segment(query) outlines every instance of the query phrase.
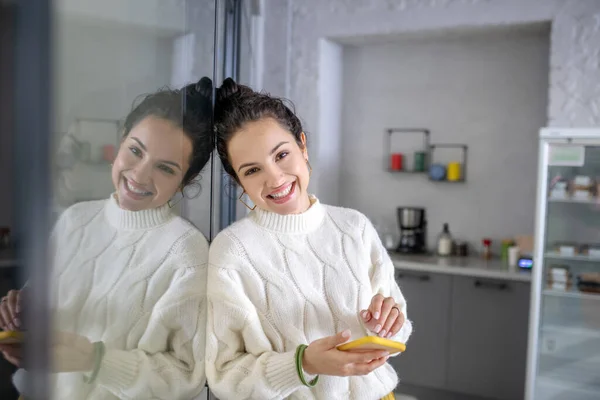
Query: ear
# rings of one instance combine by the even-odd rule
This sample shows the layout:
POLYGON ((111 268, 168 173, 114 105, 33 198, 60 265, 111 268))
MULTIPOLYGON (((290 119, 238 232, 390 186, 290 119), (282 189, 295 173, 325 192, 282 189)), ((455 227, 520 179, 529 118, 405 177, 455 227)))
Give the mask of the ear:
POLYGON ((302 145, 302 152, 304 157, 308 162, 308 155, 306 141, 306 136, 304 132, 302 132, 300 138, 302 145))

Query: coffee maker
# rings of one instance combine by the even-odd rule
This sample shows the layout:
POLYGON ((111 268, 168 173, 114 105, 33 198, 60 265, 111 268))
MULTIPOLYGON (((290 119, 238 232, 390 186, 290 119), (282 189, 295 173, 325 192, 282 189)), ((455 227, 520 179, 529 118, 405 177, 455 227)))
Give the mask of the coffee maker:
POLYGON ((418 254, 427 252, 426 243, 426 227, 427 223, 424 208, 408 207, 399 207, 397 210, 397 216, 400 233, 400 239, 396 251, 400 253, 411 254, 418 254))

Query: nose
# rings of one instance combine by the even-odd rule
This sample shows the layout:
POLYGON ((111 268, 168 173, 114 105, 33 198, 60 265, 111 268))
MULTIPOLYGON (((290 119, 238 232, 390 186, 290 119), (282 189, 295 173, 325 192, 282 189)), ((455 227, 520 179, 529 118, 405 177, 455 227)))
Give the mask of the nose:
POLYGON ((284 184, 285 180, 285 175, 282 169, 276 164, 274 164, 265 168, 266 176, 267 177, 266 184, 272 188, 276 188, 284 184))
POLYGON ((131 176, 138 184, 143 185, 149 184, 151 180, 151 175, 152 167, 149 162, 141 161, 132 169, 132 174, 131 176))

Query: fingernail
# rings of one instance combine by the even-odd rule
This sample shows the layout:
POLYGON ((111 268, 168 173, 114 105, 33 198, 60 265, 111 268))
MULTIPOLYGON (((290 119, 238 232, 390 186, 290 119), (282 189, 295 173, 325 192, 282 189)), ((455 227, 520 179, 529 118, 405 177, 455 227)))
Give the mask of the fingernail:
POLYGON ((380 337, 385 337, 386 333, 386 331, 384 328, 379 334, 380 337))
POLYGON ((342 334, 343 337, 347 338, 351 336, 351 333, 349 329, 347 329, 343 331, 342 334))
POLYGON ((386 362, 388 360, 390 356, 389 355, 385 357, 386 362))
POLYGON ((379 319, 380 314, 379 312, 375 312, 373 315, 375 319, 379 319))
POLYGON ((9 323, 9 328, 11 331, 15 331, 16 330, 15 326, 11 323, 10 325, 9 323))
POLYGON ((377 324, 374 330, 375 333, 379 333, 382 327, 379 323, 378 326, 377 324))
POLYGON ((387 333, 386 338, 388 338, 389 339, 392 335, 391 331, 390 333, 389 331, 388 334, 387 333))
POLYGON ((15 325, 18 327, 22 326, 21 325, 21 323, 19 319, 17 317, 14 321, 15 325))
POLYGON ((365 318, 367 317, 367 312, 365 311, 364 310, 361 314, 362 317, 365 318))

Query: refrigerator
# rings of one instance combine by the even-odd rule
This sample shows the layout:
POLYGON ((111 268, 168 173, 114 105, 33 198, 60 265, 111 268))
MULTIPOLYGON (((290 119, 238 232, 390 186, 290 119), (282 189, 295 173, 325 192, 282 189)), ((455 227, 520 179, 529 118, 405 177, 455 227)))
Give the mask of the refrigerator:
POLYGON ((533 259, 525 400, 583 400, 600 399, 600 128, 542 128, 539 137, 539 161, 534 255, 533 259))

